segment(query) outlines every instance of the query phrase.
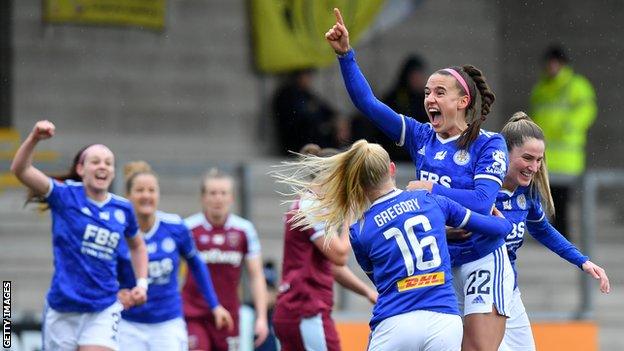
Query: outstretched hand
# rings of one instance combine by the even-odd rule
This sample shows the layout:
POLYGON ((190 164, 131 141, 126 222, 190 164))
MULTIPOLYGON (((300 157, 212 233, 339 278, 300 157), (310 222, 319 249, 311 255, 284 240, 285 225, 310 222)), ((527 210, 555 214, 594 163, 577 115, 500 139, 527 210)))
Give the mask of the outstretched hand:
POLYGON ((336 24, 326 32, 325 37, 329 44, 336 53, 340 55, 344 54, 350 50, 349 37, 348 31, 345 25, 341 14, 339 8, 334 8, 334 12, 336 19, 336 24))
POLYGON ((582 266, 583 271, 589 274, 596 279, 600 281, 600 289, 602 293, 610 293, 610 285, 608 277, 605 270, 599 266, 588 260, 582 266))

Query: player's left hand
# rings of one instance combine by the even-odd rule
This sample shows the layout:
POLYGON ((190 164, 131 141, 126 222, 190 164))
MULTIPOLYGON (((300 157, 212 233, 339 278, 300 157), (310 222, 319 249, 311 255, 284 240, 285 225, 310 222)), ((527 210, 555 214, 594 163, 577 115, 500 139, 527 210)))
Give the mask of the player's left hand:
POLYGON ((228 331, 233 331, 234 327, 234 323, 231 315, 223 306, 219 305, 212 309, 215 320, 215 324, 217 329, 219 330, 226 326, 228 331))
POLYGON ((582 266, 582 270, 594 277, 595 279, 600 280, 600 288, 601 292, 606 293, 610 293, 610 285, 608 277, 605 270, 599 266, 588 260, 582 266))
POLYGON ((257 318, 255 324, 254 333, 256 338, 254 343, 255 347, 257 347, 263 343, 266 339, 268 335, 269 329, 268 331, 268 326, 266 318, 257 318))
POLYGON ((140 305, 144 304, 147 300, 147 291, 144 287, 136 286, 130 291, 131 296, 135 303, 135 305, 140 305))
POLYGON ((410 191, 422 189, 426 190, 430 192, 432 191, 433 183, 433 182, 428 181, 424 181, 414 180, 409 182, 406 188, 407 191, 410 191))

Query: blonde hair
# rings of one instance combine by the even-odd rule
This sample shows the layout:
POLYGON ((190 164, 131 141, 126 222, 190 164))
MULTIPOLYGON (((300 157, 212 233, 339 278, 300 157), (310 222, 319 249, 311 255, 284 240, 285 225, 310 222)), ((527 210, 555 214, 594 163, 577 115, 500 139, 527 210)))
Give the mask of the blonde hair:
POLYGON ((137 161, 132 161, 125 164, 123 169, 126 188, 126 193, 130 193, 135 179, 138 175, 147 174, 152 175, 157 178, 156 173, 152 169, 150 165, 144 161, 141 160, 137 161))
POLYGON ((370 204, 367 196, 367 192, 376 188, 384 183, 390 176, 390 159, 388 153, 378 144, 369 143, 365 140, 358 140, 348 150, 329 157, 298 154, 298 160, 282 162, 276 171, 271 172, 278 182, 289 185, 293 191, 288 196, 307 197, 312 193, 315 198, 314 204, 304 210, 297 212, 292 220, 298 226, 308 228, 317 223, 325 223, 325 229, 326 235, 331 236, 340 231, 346 220, 353 218, 360 218, 370 204))
POLYGON ((201 194, 205 194, 206 190, 206 185, 207 181, 214 179, 226 179, 230 181, 232 186, 232 191, 233 193, 235 184, 234 179, 230 174, 226 173, 221 170, 217 168, 212 168, 206 172, 203 176, 201 181, 200 188, 201 194))
MULTIPOLYGON (((535 123, 531 119, 525 112, 520 111, 513 114, 500 132, 506 140, 507 148, 510 153, 513 148, 522 146, 528 139, 533 138, 545 142, 544 134, 541 128, 535 123)), ((533 195, 536 190, 539 193, 542 205, 546 213, 549 217, 554 216, 555 212, 554 204, 550 190, 548 173, 545 155, 535 176, 531 183, 530 190, 533 195)))

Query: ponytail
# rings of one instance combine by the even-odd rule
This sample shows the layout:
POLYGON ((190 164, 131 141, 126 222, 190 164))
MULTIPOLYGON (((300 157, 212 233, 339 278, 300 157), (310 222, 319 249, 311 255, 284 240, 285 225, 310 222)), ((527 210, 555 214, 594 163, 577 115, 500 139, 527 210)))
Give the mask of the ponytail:
MULTIPOLYGON (((468 128, 463 131, 458 141, 458 147, 461 149, 467 149, 477 138, 479 134, 481 125, 486 120, 486 116, 490 113, 491 107, 495 100, 495 95, 490 89, 482 72, 474 66, 470 65, 465 65, 461 67, 451 67, 450 69, 456 72, 466 84, 468 90, 462 85, 460 81, 457 81, 457 87, 460 91, 464 91, 469 97, 469 104, 466 109, 466 121, 468 128)), ((435 73, 446 75, 456 75, 446 71, 449 69, 443 69, 435 73)))
POLYGON ((292 191, 289 195, 303 197, 313 193, 316 200, 313 205, 298 213, 292 218, 296 225, 308 228, 317 223, 325 223, 326 234, 330 236, 338 232, 347 218, 357 218, 361 217, 370 204, 366 193, 383 183, 389 176, 390 159, 388 154, 380 145, 369 143, 365 140, 358 140, 347 151, 328 157, 299 154, 298 161, 284 162, 271 174, 278 182, 290 186, 292 191), (316 174, 314 178, 309 177, 316 174))

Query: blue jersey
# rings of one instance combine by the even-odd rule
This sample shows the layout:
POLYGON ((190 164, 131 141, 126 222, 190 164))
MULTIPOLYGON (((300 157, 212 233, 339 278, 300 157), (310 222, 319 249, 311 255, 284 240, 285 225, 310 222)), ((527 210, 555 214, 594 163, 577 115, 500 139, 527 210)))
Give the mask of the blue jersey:
POLYGON ((372 330, 380 321, 392 316, 416 310, 426 310, 450 314, 459 314, 456 297, 452 285, 452 277, 450 261, 446 240, 445 224, 460 227, 467 218, 469 213, 465 208, 443 197, 429 194, 424 191, 404 192, 396 189, 374 202, 361 219, 350 227, 350 239, 357 261, 372 281, 379 293, 378 300, 373 309, 373 314, 370 324, 372 330))
POLYGON ((82 313, 102 311, 114 303, 119 286, 117 280, 117 264, 118 246, 127 238, 133 237, 137 232, 137 223, 131 203, 123 198, 110 193, 104 202, 97 202, 87 197, 82 183, 71 181, 60 182, 50 179, 50 191, 46 195, 52 217, 52 238, 54 262, 54 272, 50 289, 47 296, 48 305, 59 312, 73 312, 82 313))
MULTIPOLYGON (((482 180, 488 180, 495 183, 496 188, 500 188, 507 171, 507 150, 505 142, 501 135, 481 130, 476 140, 465 150, 459 149, 457 145, 458 136, 447 139, 443 139, 437 135, 429 123, 424 124, 402 116, 404 123, 404 135, 400 141, 408 150, 416 167, 416 180, 429 181, 435 183, 432 193, 446 196, 475 211, 484 214, 490 213, 492 203, 486 204, 480 203, 478 208, 462 201, 463 194, 450 192, 448 188, 459 189, 475 189, 475 182, 482 180)), ((504 238, 475 232, 466 240, 449 242, 449 249, 452 259, 452 265, 456 266, 476 260, 487 255, 503 244, 504 238)))
MULTIPOLYGON (((384 104, 376 98, 357 65, 354 52, 350 50, 347 54, 339 58, 340 65, 346 88, 355 106, 389 137, 399 145, 406 147, 416 167, 416 179, 434 182, 432 193, 445 196, 478 213, 486 214, 490 211, 508 168, 506 143, 501 135, 481 130, 478 137, 467 150, 460 150, 456 143, 459 136, 444 139, 437 135, 429 123, 421 123, 411 118, 400 115, 384 104)), ((459 242, 450 242, 449 246, 453 267, 476 260, 489 254, 504 243, 504 237, 489 236, 475 231, 469 239, 459 242)))
POLYGON ((582 255, 578 249, 560 234, 549 222, 543 210, 538 192, 532 191, 530 187, 518 187, 513 193, 503 189, 499 192, 496 202, 496 206, 512 224, 513 228, 507 235, 505 239, 509 258, 517 279, 517 270, 515 262, 517 258, 517 251, 522 245, 524 241, 524 234, 528 232, 541 243, 557 254, 571 263, 579 267, 588 260, 587 256, 582 255))
MULTIPOLYGON (((181 256, 189 260, 198 254, 190 233, 179 216, 157 211, 156 220, 149 232, 143 234, 146 244, 149 258, 148 273, 149 286, 147 300, 145 304, 131 308, 122 312, 122 317, 127 320, 142 323, 157 323, 173 319, 182 316, 182 304, 178 286, 177 275, 181 256)), ((122 288, 133 288, 136 283, 127 245, 120 245, 119 280, 122 288)))

